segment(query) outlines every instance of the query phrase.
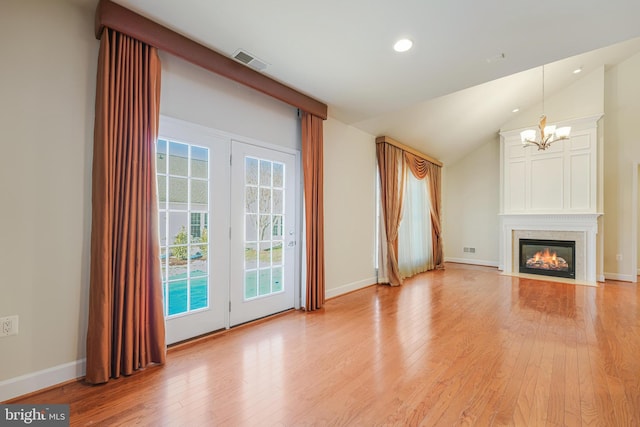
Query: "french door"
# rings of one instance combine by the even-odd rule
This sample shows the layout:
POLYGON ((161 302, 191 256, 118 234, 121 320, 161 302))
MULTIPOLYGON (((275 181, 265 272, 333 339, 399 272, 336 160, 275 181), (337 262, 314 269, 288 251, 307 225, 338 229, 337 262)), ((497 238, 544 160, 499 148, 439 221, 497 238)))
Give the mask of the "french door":
POLYGON ((162 118, 157 146, 156 163, 159 200, 159 221, 165 318, 168 344, 286 310, 294 306, 295 286, 300 286, 295 279, 296 240, 295 155, 272 149, 235 141, 225 134, 179 121, 162 118))
POLYGON ((234 141, 232 147, 231 226, 232 233, 231 248, 230 326, 236 325, 294 307, 295 283, 296 228, 295 213, 295 155, 234 141))
POLYGON ((164 305, 167 344, 173 343, 226 327, 228 323, 226 309, 228 305, 229 256, 228 251, 228 227, 229 215, 228 204, 220 201, 229 200, 229 143, 221 138, 188 132, 189 128, 173 132, 174 128, 169 126, 156 145, 157 178, 159 205, 160 252, 162 267, 164 305))

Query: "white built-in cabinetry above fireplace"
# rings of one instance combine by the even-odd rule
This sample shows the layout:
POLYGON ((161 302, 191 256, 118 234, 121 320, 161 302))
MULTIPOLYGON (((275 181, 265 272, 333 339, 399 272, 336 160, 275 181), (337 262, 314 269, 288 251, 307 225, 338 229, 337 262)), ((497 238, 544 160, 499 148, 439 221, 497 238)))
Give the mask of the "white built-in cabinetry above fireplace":
POLYGON ((518 239, 529 237, 572 239, 576 241, 576 281, 594 284, 600 275, 601 244, 597 238, 598 225, 600 221, 602 202, 602 140, 598 125, 602 115, 554 123, 558 126, 572 126, 571 136, 569 140, 555 142, 546 151, 540 151, 534 146, 523 148, 520 137, 520 129, 500 132, 501 146, 500 196, 501 204, 500 268, 506 274, 518 274, 518 239))

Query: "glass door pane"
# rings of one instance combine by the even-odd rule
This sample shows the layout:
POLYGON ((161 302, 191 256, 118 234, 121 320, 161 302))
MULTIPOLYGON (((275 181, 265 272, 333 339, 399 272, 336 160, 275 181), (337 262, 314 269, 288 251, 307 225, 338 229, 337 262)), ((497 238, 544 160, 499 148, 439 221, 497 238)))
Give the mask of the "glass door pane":
POLYGON ((162 139, 157 142, 158 177, 160 226, 165 312, 167 317, 182 315, 209 307, 209 271, 207 259, 209 245, 206 219, 209 213, 209 148, 162 139))
POLYGON ((234 325, 294 307, 295 289, 295 256, 297 249, 295 238, 295 155, 234 141, 232 148, 233 153, 232 180, 232 199, 231 284, 230 289, 231 301, 230 324, 234 325))
POLYGON ((230 140, 213 134, 189 123, 162 117, 160 123, 160 137, 157 142, 156 166, 159 197, 159 220, 164 302, 167 340, 169 344, 223 328, 228 325, 228 306, 229 258, 230 140))
POLYGON ((245 214, 244 252, 245 256, 244 275, 244 299, 247 300, 284 291, 282 270, 284 263, 282 253, 284 246, 284 217, 283 213, 284 199, 284 178, 285 164, 264 159, 248 156, 244 158, 245 214))

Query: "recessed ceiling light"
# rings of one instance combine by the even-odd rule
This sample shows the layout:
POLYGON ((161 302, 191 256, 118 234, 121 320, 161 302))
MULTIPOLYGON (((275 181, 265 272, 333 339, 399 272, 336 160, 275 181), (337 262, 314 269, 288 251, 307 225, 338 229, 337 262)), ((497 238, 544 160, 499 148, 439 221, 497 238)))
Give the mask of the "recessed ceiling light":
POLYGON ((520 111, 519 108, 514 108, 512 111, 512 113, 516 113, 520 111))
POLYGON ((411 40, 407 39, 400 39, 395 43, 393 49, 397 52, 405 52, 412 48, 413 43, 411 40))
POLYGON ((578 67, 580 68, 576 68, 573 72, 574 74, 578 74, 582 72, 582 67, 578 67))

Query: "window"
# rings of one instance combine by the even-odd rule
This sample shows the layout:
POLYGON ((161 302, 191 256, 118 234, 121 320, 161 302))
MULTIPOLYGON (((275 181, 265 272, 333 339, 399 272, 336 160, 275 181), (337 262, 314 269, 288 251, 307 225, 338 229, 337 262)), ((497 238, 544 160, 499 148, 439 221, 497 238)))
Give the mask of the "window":
POLYGON ((199 213, 191 213, 191 234, 192 238, 200 238, 201 234, 201 214, 199 213))
POLYGON ((209 307, 208 295, 209 277, 207 257, 209 246, 206 228, 209 209, 209 149, 179 142, 158 139, 156 159, 159 200, 159 221, 163 285, 166 316, 174 316, 209 307))
POLYGON ((198 212, 197 213, 191 212, 190 232, 193 242, 202 241, 203 237, 206 238, 206 230, 208 226, 208 213, 198 212))

